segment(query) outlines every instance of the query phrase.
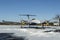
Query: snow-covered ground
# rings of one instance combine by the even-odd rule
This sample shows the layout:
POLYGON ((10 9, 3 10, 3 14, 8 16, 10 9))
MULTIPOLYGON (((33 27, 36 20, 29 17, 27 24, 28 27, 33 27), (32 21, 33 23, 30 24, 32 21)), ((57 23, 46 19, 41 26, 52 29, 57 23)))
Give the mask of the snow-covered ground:
MULTIPOLYGON (((13 37, 14 36, 19 36, 17 37, 22 36, 24 36, 30 40, 60 40, 60 33, 58 32, 45 32, 43 31, 50 30, 55 30, 53 29, 30 29, 32 28, 28 29, 30 28, 24 29, 26 28, 20 28, 20 25, 0 25, 0 33, 14 33, 13 37)), ((58 28, 56 29, 60 28, 60 27, 51 27, 54 28, 58 28)))

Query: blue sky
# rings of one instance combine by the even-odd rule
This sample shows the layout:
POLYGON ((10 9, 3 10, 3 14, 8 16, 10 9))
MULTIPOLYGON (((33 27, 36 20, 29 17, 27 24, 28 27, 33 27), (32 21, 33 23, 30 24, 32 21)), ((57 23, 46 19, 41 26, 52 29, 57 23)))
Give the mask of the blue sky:
MULTIPOLYGON (((0 0, 0 22, 1 20, 14 21, 20 21, 21 17, 20 19, 19 14, 29 14, 38 15, 35 17, 31 17, 34 18, 41 20, 47 20, 53 18, 56 14, 60 14, 60 0, 0 0)), ((25 16, 24 19, 27 19, 25 16)))

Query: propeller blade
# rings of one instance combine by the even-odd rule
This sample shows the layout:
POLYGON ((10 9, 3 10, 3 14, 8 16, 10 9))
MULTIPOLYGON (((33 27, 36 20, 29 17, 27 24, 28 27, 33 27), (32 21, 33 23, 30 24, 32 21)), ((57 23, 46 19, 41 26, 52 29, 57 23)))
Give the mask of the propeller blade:
POLYGON ((25 14, 21 14, 18 16, 35 16, 37 15, 33 15, 25 14))

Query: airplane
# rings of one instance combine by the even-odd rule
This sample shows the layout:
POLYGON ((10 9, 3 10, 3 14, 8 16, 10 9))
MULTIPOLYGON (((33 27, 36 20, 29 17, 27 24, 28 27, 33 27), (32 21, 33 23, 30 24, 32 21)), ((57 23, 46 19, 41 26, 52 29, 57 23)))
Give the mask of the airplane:
MULTIPOLYGON (((19 16, 27 16, 28 20, 28 24, 30 28, 29 22, 30 16, 36 16, 36 15, 24 14, 19 14, 19 16)), ((22 25, 21 26, 22 28, 22 25)))

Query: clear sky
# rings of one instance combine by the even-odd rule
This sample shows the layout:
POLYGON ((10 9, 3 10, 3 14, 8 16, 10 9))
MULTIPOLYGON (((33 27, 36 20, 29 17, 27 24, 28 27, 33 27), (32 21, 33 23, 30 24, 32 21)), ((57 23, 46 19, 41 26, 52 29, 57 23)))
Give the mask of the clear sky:
MULTIPOLYGON (((53 18, 56 14, 60 14, 60 0, 0 0, 0 22, 2 20, 15 21, 20 21, 19 13, 20 14, 31 14, 36 15, 38 16, 34 17, 40 20, 45 20, 53 18)), ((24 20, 26 18, 25 16, 24 20)))

